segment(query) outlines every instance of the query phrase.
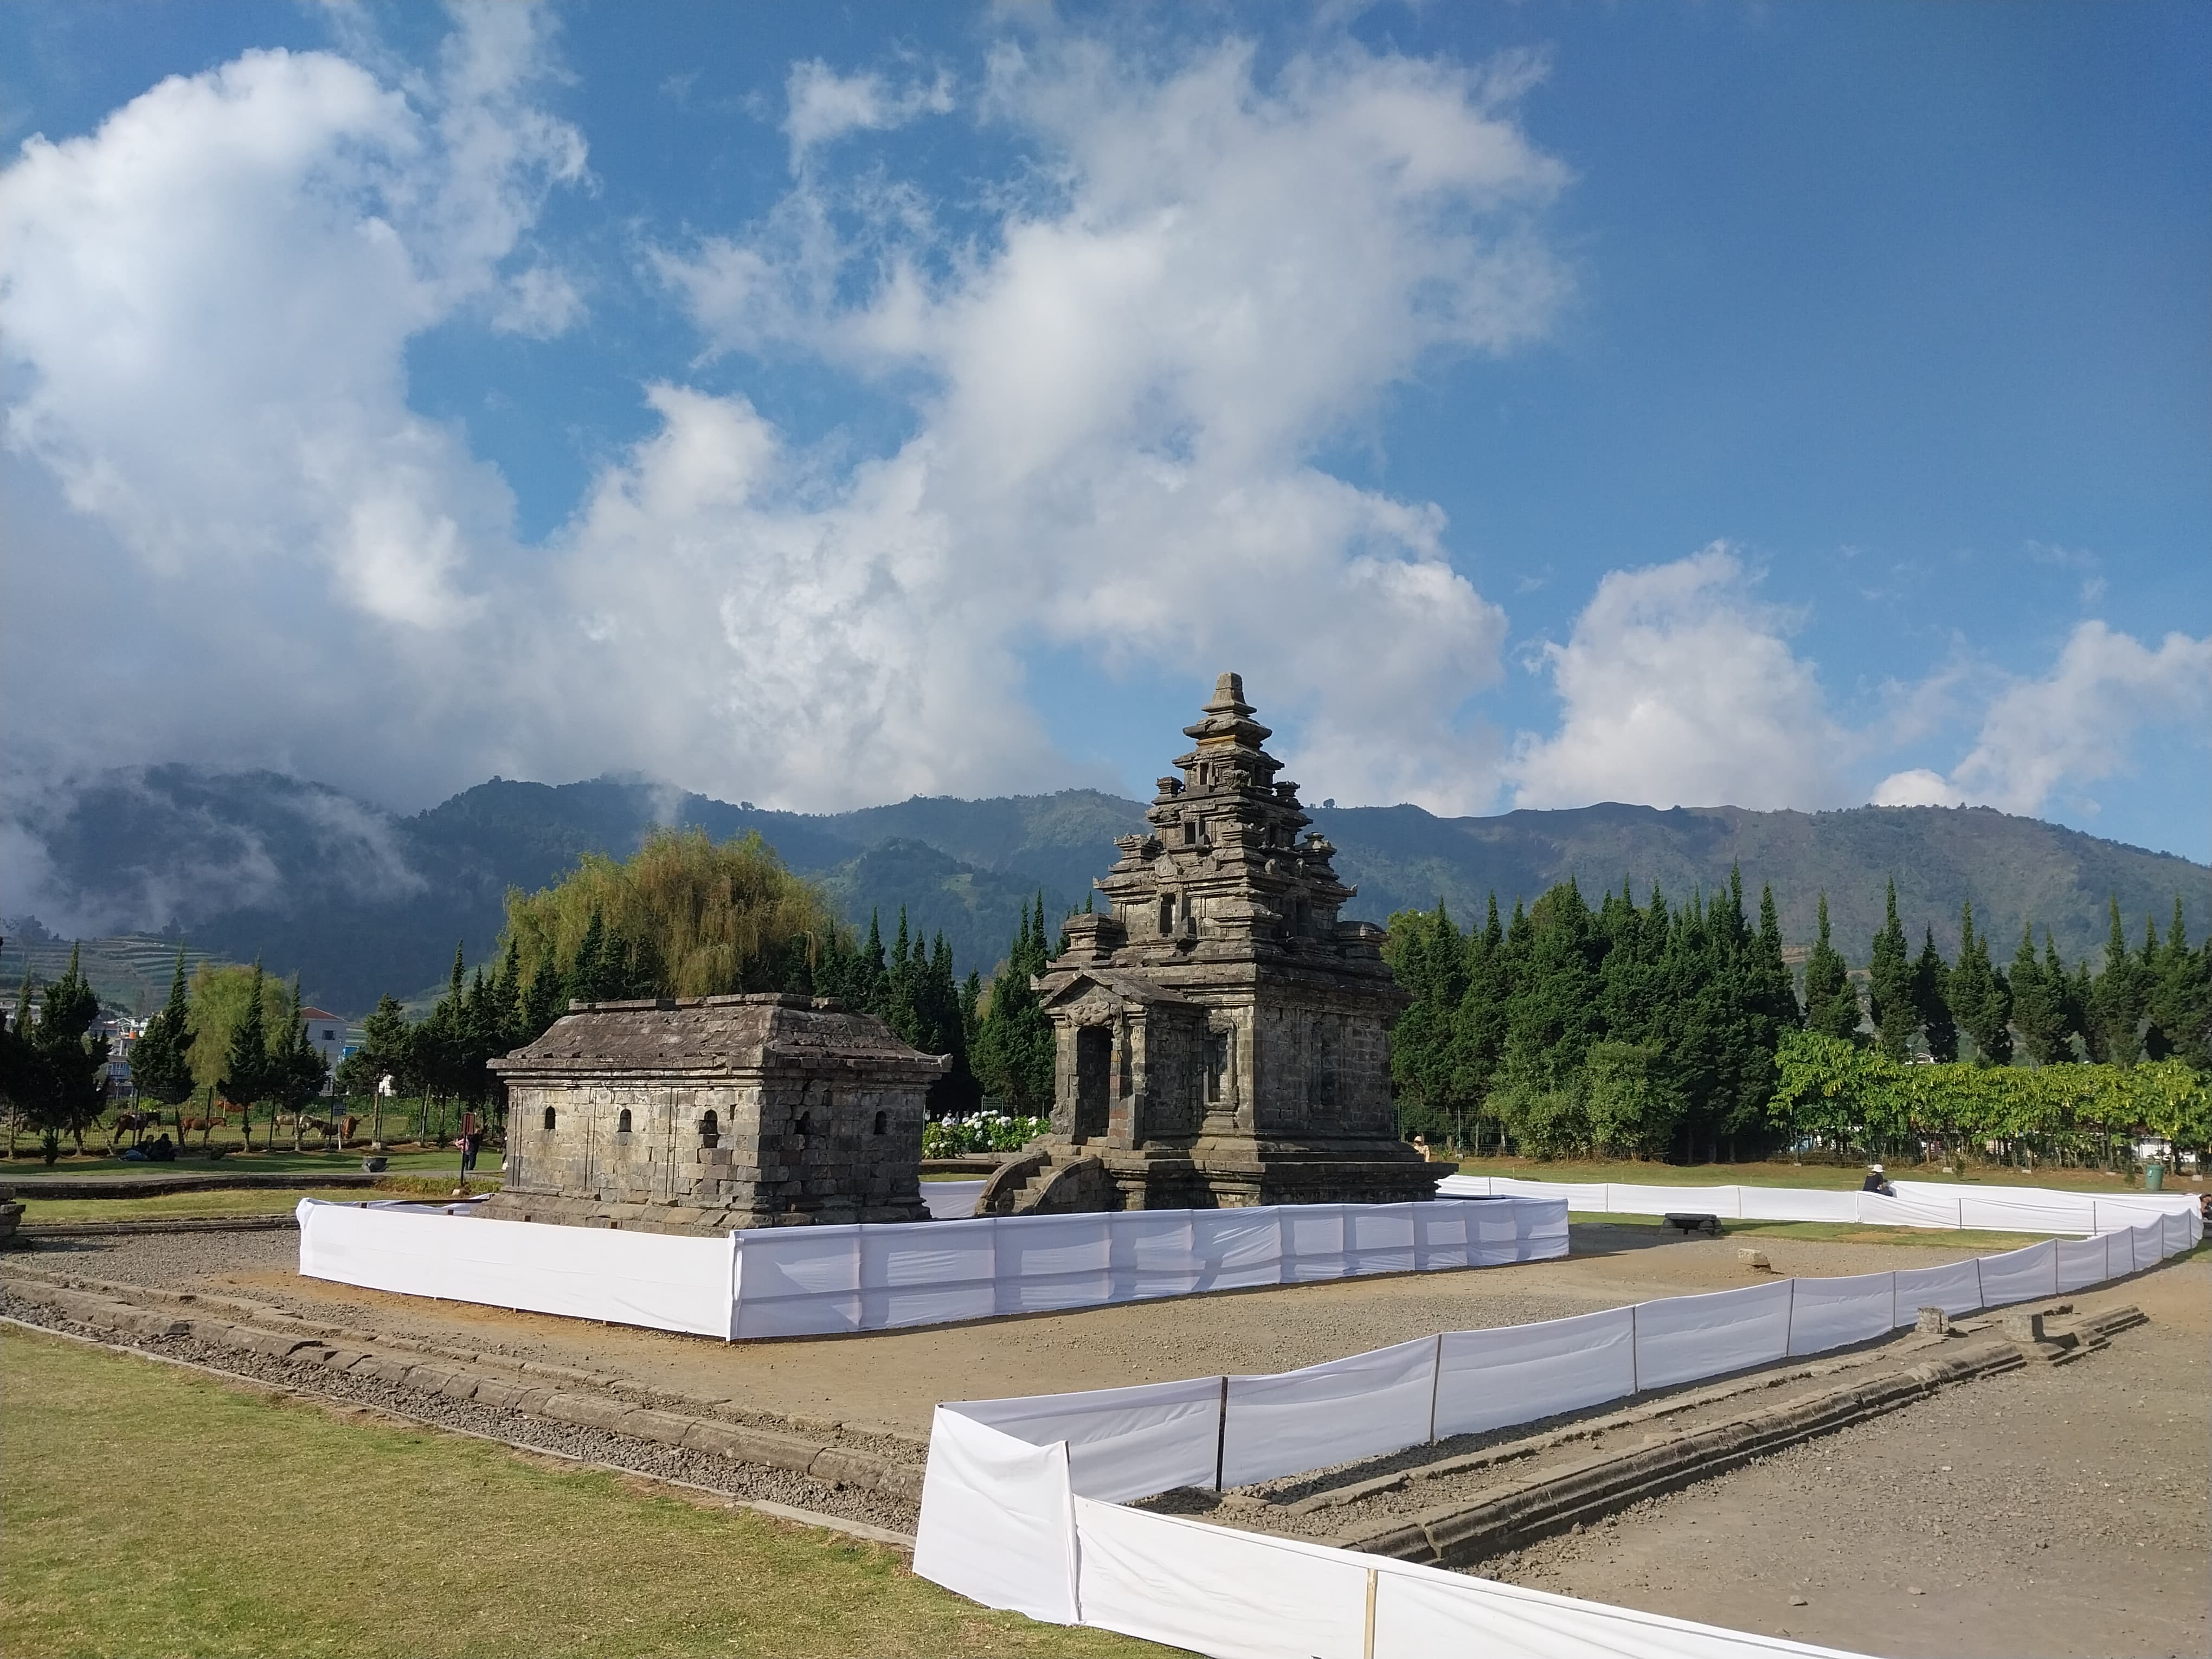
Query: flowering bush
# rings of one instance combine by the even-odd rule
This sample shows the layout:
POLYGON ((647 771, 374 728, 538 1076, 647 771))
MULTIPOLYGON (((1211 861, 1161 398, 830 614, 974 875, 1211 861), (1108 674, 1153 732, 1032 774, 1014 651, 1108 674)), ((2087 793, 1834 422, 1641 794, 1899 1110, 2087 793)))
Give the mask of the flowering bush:
POLYGON ((1049 1123, 1046 1118, 1009 1115, 997 1111, 983 1111, 963 1119, 926 1123, 923 1136, 923 1157, 934 1158, 1014 1151, 1046 1132, 1049 1123))

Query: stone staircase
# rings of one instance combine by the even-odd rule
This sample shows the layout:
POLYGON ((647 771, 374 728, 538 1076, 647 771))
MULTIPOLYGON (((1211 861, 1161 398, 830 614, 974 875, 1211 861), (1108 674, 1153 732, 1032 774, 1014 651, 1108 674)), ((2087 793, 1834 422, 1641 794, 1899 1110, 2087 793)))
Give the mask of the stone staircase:
POLYGON ((1119 1207, 1117 1191, 1098 1157, 1085 1155, 1079 1147, 1037 1149, 1007 1163, 990 1179, 978 1201, 976 1215, 1057 1214, 1097 1212, 1119 1207))

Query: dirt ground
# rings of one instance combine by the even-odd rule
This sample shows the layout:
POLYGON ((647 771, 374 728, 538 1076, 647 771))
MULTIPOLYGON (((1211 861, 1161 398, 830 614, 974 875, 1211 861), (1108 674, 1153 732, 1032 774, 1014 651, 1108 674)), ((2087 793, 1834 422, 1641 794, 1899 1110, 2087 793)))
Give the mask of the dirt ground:
MULTIPOLYGON (((1742 1266, 1730 1240, 1675 1240, 1656 1227, 1595 1224, 1572 1227, 1572 1255, 1561 1261, 1245 1291, 856 1336, 726 1344, 703 1339, 391 1295, 298 1277, 295 1234, 173 1235, 43 1244, 32 1265, 87 1277, 232 1292, 314 1319, 627 1376, 654 1389, 781 1414, 924 1437, 937 1402, 1101 1388, 1205 1375, 1280 1371, 1431 1334, 1553 1318, 1658 1297, 1734 1287, 1766 1277, 1742 1266)), ((1965 1260, 1966 1248, 1885 1246, 1759 1238, 1779 1274, 1847 1274, 1965 1260)))
POLYGON ((2202 1656, 2212 1650, 2212 1526, 2208 1526, 2208 1449, 2212 1447, 2212 1258, 2201 1255, 2111 1289, 2073 1297, 2081 1309, 2134 1304, 2151 1320, 2074 1365, 2030 1368, 1953 1388, 1930 1400, 1626 1511, 1610 1522, 1482 1565, 1481 1575, 1570 1595, 1902 1659, 2028 1659, 2029 1656, 2202 1656))
MULTIPOLYGON (((1625 1513, 1608 1523, 1484 1565, 1484 1574, 1584 1597, 1893 1656, 2203 1654, 2212 1650, 2206 1480, 2212 1461, 2212 1257, 2201 1255, 2073 1301, 2084 1310, 2132 1302, 2151 1320, 2079 1364, 1989 1378, 1625 1513)), ((1277 1371, 1428 1334, 1554 1317, 1655 1297, 1732 1287, 1766 1277, 1738 1261, 1736 1240, 1682 1240, 1649 1226, 1577 1223, 1569 1260, 1519 1266, 1281 1288, 865 1336, 734 1344, 397 1297, 298 1278, 292 1234, 217 1233, 48 1243, 27 1261, 50 1272, 237 1293, 322 1321, 623 1374, 657 1389, 921 1440, 937 1401, 1104 1387, 1211 1373, 1277 1371)), ((1963 1260, 1970 1249, 1759 1238, 1778 1274, 1845 1274, 1963 1260)))

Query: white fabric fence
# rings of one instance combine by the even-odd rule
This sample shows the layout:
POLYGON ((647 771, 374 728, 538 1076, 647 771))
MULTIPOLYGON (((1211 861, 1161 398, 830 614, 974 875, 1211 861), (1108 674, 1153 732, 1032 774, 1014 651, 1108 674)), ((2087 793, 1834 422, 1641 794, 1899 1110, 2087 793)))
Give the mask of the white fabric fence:
POLYGON ((975 1600, 1056 1622, 1087 1623, 1231 1659, 1290 1652, 1352 1657, 1468 1650, 1547 1659, 1597 1652, 1620 1656, 1818 1654, 1833 1650, 1559 1597, 1411 1565, 1121 1508, 1120 1503, 1182 1486, 1236 1486, 1541 1418, 1882 1336, 1933 1305, 1954 1315, 2051 1296, 2146 1268, 2197 1243, 2202 1221, 2172 1213, 2081 1240, 2052 1241, 1954 1264, 1843 1278, 1789 1279, 1496 1330, 1452 1332, 1275 1376, 1206 1377, 1112 1390, 941 1405, 935 1413, 915 1558, 916 1571, 975 1600))
POLYGON ((1563 1199, 1575 1212, 1648 1215, 1676 1213, 1710 1214, 1723 1219, 1832 1222, 1937 1229, 2086 1235, 2119 1231, 2164 1216, 2197 1217, 2199 1200, 2187 1193, 2100 1194, 2027 1187, 1996 1187, 1896 1180, 1894 1197, 1865 1192, 1733 1185, 1695 1187, 1626 1183, 1552 1182, 1499 1176, 1454 1175, 1440 1182, 1439 1194, 1447 1197, 1512 1196, 1563 1199))
POLYGON ((988 1181, 984 1179, 939 1180, 921 1182, 921 1194, 933 1219, 943 1220, 971 1218, 988 1181))
POLYGON ((298 1206, 301 1274, 384 1291, 726 1338, 729 1335, 737 1249, 730 1237, 702 1238, 547 1225, 404 1206, 369 1207, 302 1199, 298 1206))
POLYGON ((1558 1200, 1509 1199, 969 1218, 928 1224, 769 1228, 706 1239, 498 1220, 410 1206, 368 1206, 301 1201, 301 1273, 383 1290, 741 1340, 843 1334, 1089 1307, 1158 1297, 1383 1273, 1487 1266, 1565 1255, 1568 1247, 1566 1206, 1558 1200))

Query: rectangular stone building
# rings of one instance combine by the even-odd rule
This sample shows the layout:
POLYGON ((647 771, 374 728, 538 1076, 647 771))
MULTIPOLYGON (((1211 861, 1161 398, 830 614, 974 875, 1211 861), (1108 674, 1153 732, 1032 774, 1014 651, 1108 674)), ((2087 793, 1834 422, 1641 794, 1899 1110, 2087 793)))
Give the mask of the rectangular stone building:
POLYGON ((768 994, 576 1005, 534 1042, 491 1064, 508 1087, 507 1150, 502 1190, 485 1203, 485 1213, 508 1218, 702 1235, 770 1225, 926 1220, 919 1180, 925 1095, 951 1061, 913 1050, 877 1018, 849 1012, 830 1000, 768 994))

